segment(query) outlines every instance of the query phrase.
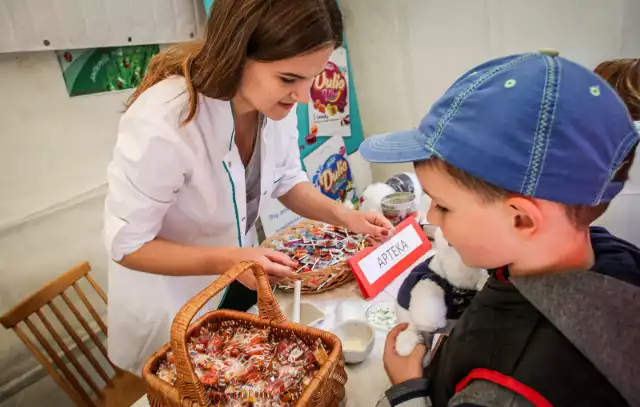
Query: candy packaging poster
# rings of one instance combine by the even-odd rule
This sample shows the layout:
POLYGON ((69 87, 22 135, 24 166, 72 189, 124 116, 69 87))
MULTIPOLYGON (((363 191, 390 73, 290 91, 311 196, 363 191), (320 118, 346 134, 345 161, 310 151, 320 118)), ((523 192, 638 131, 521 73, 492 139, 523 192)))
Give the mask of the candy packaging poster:
POLYGON ((146 72, 149 63, 152 57, 159 52, 159 45, 142 45, 140 46, 114 47, 63 51, 56 51, 57 55, 69 96, 76 96, 136 88, 140 83, 146 72))
POLYGON ((356 193, 351 166, 346 155, 346 149, 342 137, 338 136, 334 136, 315 150, 303 160, 309 177, 313 184, 317 188, 326 196, 334 200, 344 203, 357 209, 359 205, 359 199, 356 193))
POLYGON ((348 93, 348 86, 349 82, 348 73, 346 49, 342 47, 335 50, 326 65, 324 71, 315 77, 311 85, 310 95, 311 99, 308 107, 310 128, 309 133, 313 136, 337 136, 347 137, 351 135, 348 93))
MULTIPOLYGON (((333 53, 343 54, 340 58, 346 59, 346 64, 347 90, 346 94, 348 101, 349 116, 347 119, 348 137, 343 138, 347 156, 357 152, 364 138, 363 130, 357 100, 352 71, 350 65, 348 50, 348 46, 345 40, 344 47, 337 50, 333 53)), ((305 104, 298 104, 297 111, 300 153, 302 160, 330 139, 332 135, 326 135, 320 134, 320 129, 316 124, 315 128, 310 120, 311 114, 308 112, 313 109, 313 101, 309 105, 305 104)))

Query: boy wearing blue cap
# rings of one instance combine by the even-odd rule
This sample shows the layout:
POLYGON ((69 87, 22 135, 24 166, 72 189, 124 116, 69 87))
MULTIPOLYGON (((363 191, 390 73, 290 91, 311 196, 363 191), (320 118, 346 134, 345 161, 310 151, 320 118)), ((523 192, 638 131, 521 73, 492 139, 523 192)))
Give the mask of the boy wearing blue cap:
MULTIPOLYGON (((551 51, 545 51, 492 60, 461 76, 433 106, 416 130, 367 138, 359 150, 367 161, 382 163, 413 162, 424 190, 432 199, 428 220, 440 228, 468 266, 489 269, 491 277, 463 314, 441 350, 427 368, 422 371, 423 345, 405 358, 395 353, 395 338, 405 327, 399 326, 388 335, 384 358, 385 367, 393 385, 381 404, 409 406, 527 406, 640 406, 640 350, 640 249, 590 224, 605 212, 611 200, 623 189, 640 137, 623 101, 601 77, 551 51)), ((640 89, 640 69, 629 80, 640 89)))

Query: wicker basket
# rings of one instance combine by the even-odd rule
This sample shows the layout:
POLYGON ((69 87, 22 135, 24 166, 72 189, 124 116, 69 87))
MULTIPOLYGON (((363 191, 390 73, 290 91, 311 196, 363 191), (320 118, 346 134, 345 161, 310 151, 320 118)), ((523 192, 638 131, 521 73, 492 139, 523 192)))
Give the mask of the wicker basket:
MULTIPOLYGON (((346 260, 329 267, 321 270, 299 274, 286 279, 279 283, 276 287, 286 290, 293 290, 293 280, 302 280, 302 294, 318 294, 338 287, 355 279, 351 269, 346 260)), ((276 249, 274 242, 285 242, 285 236, 294 233, 295 231, 323 225, 323 223, 308 220, 303 221, 283 230, 276 235, 268 238, 261 245, 263 248, 276 249)))
POLYGON ((188 302, 177 314, 171 327, 171 342, 152 355, 145 365, 143 371, 143 377, 147 384, 150 407, 204 407, 213 405, 205 392, 204 386, 195 374, 193 365, 190 359, 187 346, 190 337, 198 333, 203 324, 232 320, 241 321, 253 326, 293 333, 304 339, 313 340, 320 338, 329 350, 329 356, 295 405, 296 407, 309 406, 337 406, 344 396, 347 377, 344 366, 341 343, 337 336, 327 332, 301 325, 287 322, 280 309, 273 295, 262 266, 253 262, 243 262, 226 273, 188 302), (206 303, 241 274, 251 269, 257 279, 259 316, 228 310, 221 310, 210 312, 191 324, 193 318, 206 303), (177 380, 174 386, 157 377, 155 373, 160 363, 173 348, 177 380))

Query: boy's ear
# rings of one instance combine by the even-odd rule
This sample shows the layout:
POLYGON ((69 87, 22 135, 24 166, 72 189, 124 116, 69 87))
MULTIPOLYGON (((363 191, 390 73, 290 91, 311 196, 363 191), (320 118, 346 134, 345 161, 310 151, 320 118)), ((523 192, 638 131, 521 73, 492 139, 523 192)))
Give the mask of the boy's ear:
POLYGON ((517 232, 522 234, 527 237, 531 236, 537 232, 543 227, 544 221, 544 217, 541 209, 535 200, 525 197, 510 197, 505 202, 509 214, 512 218, 513 226, 517 232))

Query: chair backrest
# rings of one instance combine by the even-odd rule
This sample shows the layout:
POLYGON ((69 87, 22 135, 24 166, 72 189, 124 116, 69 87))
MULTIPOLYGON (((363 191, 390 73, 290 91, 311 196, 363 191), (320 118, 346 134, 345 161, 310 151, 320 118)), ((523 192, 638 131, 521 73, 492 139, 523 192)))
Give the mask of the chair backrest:
POLYGON ((0 322, 6 329, 12 329, 58 384, 78 406, 99 406, 102 402, 104 389, 113 386, 112 375, 119 370, 108 360, 107 352, 100 336, 107 337, 107 326, 81 286, 81 282, 101 298, 105 307, 107 300, 104 292, 89 274, 91 269, 87 262, 78 265, 49 283, 14 307, 0 318, 0 322), (99 351, 93 352, 87 345, 89 337, 99 351), (81 352, 92 367, 91 368, 78 357, 81 352), (65 332, 73 340, 74 347, 69 340, 65 341, 65 332), (87 322, 87 311, 95 323, 87 322), (26 332, 31 334, 40 346, 36 345, 26 332), (76 331, 73 327, 79 325, 83 328, 76 331), (91 326, 97 326, 98 334, 91 326), (77 298, 74 305, 73 298, 77 298))

